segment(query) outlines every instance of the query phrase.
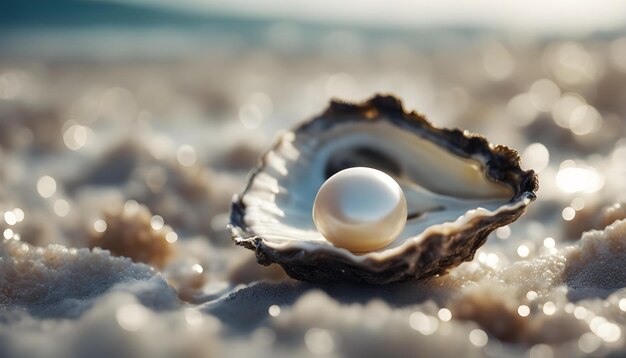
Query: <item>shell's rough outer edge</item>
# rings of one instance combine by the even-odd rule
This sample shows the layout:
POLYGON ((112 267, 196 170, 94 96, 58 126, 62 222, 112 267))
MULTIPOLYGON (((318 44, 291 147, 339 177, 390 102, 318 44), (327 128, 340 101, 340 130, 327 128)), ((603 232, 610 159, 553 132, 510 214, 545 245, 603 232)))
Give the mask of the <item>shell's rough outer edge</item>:
MULTIPOLYGON (((255 251, 258 263, 265 265, 279 263, 289 276, 296 279, 315 282, 352 281, 379 284, 427 278, 443 274, 449 269, 472 259, 476 250, 484 244, 488 235, 497 228, 514 222, 526 211, 527 203, 508 210, 502 210, 494 216, 478 216, 462 230, 450 235, 435 234, 427 237, 417 245, 410 245, 402 254, 385 261, 368 260, 358 263, 330 250, 307 252, 301 249, 277 250, 265 244, 263 238, 258 236, 248 228, 244 220, 245 208, 242 199, 247 192, 255 176, 263 169, 265 162, 263 157, 259 164, 250 174, 248 184, 241 195, 236 195, 232 202, 229 228, 235 244, 255 251), (445 259, 433 259, 429 256, 434 252, 445 259)), ((492 146, 484 137, 456 129, 436 128, 423 116, 414 112, 406 113, 400 100, 392 96, 378 95, 361 104, 352 104, 333 100, 324 113, 300 125, 293 130, 294 134, 315 129, 325 129, 343 122, 370 120, 386 120, 434 143, 461 157, 476 159, 483 163, 486 175, 489 179, 509 185, 515 193, 510 202, 530 202, 536 199, 538 187, 538 178, 533 170, 523 171, 520 167, 520 157, 516 151, 502 145, 492 146)), ((279 140, 270 151, 281 145, 279 140)))

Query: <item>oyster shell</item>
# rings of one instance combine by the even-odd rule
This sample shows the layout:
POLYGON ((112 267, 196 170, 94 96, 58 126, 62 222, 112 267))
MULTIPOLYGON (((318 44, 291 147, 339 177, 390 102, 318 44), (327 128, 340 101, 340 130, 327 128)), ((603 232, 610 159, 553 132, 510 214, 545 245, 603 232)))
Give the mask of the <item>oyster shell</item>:
POLYGON ((280 136, 276 143, 262 158, 258 167, 252 171, 248 184, 242 194, 234 197, 231 209, 230 230, 235 243, 255 251, 258 263, 265 265, 279 263, 290 277, 302 280, 321 282, 347 280, 378 284, 429 277, 445 273, 448 269, 473 258, 474 253, 484 242, 491 231, 514 221, 524 213, 527 205, 535 199, 538 182, 534 172, 521 170, 517 152, 504 146, 492 146, 485 138, 456 129, 435 128, 421 114, 405 113, 399 100, 390 96, 377 96, 364 103, 355 105, 333 101, 323 114, 280 136), (396 240, 384 248, 363 254, 358 254, 333 246, 316 229, 311 216, 311 211, 317 191, 327 178, 340 170, 355 166, 371 167, 387 172, 399 182, 407 198, 409 217, 404 230, 396 240))

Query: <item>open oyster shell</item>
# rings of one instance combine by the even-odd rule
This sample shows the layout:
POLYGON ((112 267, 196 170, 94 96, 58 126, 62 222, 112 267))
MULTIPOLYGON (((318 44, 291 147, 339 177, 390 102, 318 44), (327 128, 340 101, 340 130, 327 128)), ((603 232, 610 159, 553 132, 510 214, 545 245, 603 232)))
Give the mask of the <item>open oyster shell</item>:
POLYGON ((258 167, 252 172, 247 186, 241 195, 235 196, 232 205, 230 230, 235 243, 255 251, 258 263, 265 265, 278 262, 292 278, 319 282, 347 280, 381 284, 397 281, 425 278, 445 273, 449 269, 471 259, 491 231, 516 220, 536 197, 538 182, 534 172, 520 170, 518 153, 504 146, 492 146, 485 138, 456 129, 435 128, 421 114, 405 113, 399 100, 389 96, 377 96, 366 102, 356 105, 333 101, 323 114, 280 136, 276 143, 262 158, 258 167), (366 166, 382 170, 394 177, 404 190, 408 204, 409 218, 402 234, 387 247, 363 254, 357 254, 334 246, 317 231, 311 216, 315 195, 326 179, 338 171, 352 166, 366 166))

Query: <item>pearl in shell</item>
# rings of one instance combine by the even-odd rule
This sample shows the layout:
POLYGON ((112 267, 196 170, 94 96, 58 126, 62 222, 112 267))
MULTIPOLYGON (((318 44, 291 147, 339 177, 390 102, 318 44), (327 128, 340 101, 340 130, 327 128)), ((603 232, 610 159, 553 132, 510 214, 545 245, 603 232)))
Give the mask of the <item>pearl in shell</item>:
POLYGON ((385 173, 375 169, 363 167, 353 167, 339 172, 330 177, 320 188, 315 199, 313 210, 313 220, 320 233, 330 242, 336 246, 355 252, 368 252, 387 246, 402 232, 407 220, 407 204, 405 196, 401 188, 393 178, 385 173))

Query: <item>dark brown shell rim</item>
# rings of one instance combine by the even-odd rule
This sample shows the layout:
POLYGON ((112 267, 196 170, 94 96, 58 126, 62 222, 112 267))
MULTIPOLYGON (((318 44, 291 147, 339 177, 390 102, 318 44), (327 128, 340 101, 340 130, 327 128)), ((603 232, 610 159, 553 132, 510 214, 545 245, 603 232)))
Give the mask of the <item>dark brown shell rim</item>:
MULTIPOLYGON (((474 252, 483 245, 490 232, 516 220, 525 212, 526 204, 515 209, 501 210, 496 216, 479 216, 465 229, 450 235, 433 235, 426 238, 418 245, 408 245, 402 253, 384 261, 369 259, 362 262, 356 262, 345 256, 331 250, 318 250, 310 252, 301 249, 277 250, 265 245, 263 238, 254 234, 244 222, 245 206, 242 201, 255 177, 265 167, 265 154, 259 164, 250 174, 248 184, 241 195, 236 195, 232 202, 229 228, 235 244, 255 251, 258 263, 265 265, 279 263, 288 274, 295 279, 318 282, 340 281, 344 280, 379 284, 425 278, 443 274, 449 269, 473 258, 474 252), (435 253, 445 259, 434 259, 435 253)), ((354 121, 364 121, 386 120, 394 125, 409 131, 440 146, 461 157, 479 160, 483 164, 486 176, 490 179, 510 186, 515 192, 510 202, 535 200, 539 181, 533 170, 523 171, 520 167, 520 157, 516 151, 502 145, 492 146, 484 137, 456 129, 436 128, 422 115, 415 112, 406 113, 400 100, 392 96, 378 95, 362 104, 352 104, 333 100, 327 110, 322 114, 300 125, 292 131, 296 134, 317 130, 322 131, 334 125, 354 121)), ((268 151, 272 151, 280 144, 280 140, 268 151)))

